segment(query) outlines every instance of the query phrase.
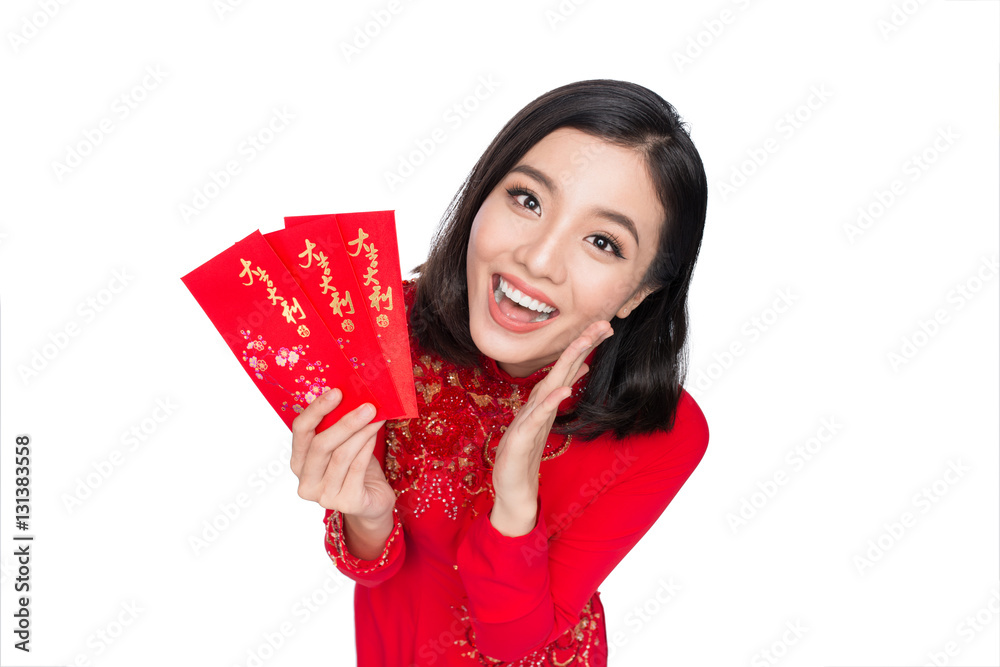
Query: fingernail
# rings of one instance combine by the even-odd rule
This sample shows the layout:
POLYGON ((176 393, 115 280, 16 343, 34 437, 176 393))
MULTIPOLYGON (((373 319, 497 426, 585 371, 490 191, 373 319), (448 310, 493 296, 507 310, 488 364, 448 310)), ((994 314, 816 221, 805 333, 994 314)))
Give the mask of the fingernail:
POLYGON ((369 403, 363 405, 360 413, 361 417, 366 420, 370 420, 374 416, 376 411, 374 406, 369 403))

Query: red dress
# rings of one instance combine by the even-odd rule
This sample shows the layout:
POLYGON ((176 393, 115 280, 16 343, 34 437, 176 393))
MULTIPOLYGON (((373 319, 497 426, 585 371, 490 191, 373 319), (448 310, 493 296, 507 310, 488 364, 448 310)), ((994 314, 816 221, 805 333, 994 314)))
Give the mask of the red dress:
MULTIPOLYGON (((509 665, 607 665, 605 616, 597 588, 655 522, 701 460, 708 444, 708 429, 704 415, 691 396, 683 391, 673 431, 632 437, 616 444, 610 435, 586 442, 551 433, 540 466, 537 522, 530 534, 507 538, 492 527, 489 517, 494 501, 491 472, 498 441, 535 384, 550 370, 550 365, 525 378, 513 378, 483 354, 481 367, 457 367, 424 350, 412 336, 410 341, 420 417, 407 420, 389 420, 380 431, 375 453, 397 497, 394 527, 379 558, 358 560, 345 547, 341 512, 326 510, 326 548, 339 570, 356 582, 354 599, 358 667, 509 665)), ((417 281, 403 281, 406 309, 412 304, 417 281)), ((584 375, 563 407, 575 401, 589 377, 584 375)))

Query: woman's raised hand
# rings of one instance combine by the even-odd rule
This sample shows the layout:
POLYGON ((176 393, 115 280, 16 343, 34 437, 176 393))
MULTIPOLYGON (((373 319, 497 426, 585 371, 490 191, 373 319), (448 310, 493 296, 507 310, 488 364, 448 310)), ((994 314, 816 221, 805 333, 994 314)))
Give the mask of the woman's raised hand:
POLYGON ((492 475, 496 496, 508 502, 534 505, 537 492, 537 477, 544 448, 560 403, 571 395, 573 386, 589 369, 584 361, 590 351, 613 333, 609 321, 603 320, 593 323, 566 349, 545 377, 536 384, 499 442, 492 475))
POLYGON ((334 387, 317 398, 292 421, 293 442, 290 464, 292 470, 299 480, 298 495, 303 499, 315 501, 327 509, 338 510, 345 514, 372 521, 379 520, 392 513, 396 499, 394 491, 387 481, 374 452, 378 430, 386 421, 370 422, 376 411, 370 404, 365 404, 345 414, 332 426, 317 434, 315 429, 325 415, 337 407, 343 398, 342 392, 334 387))

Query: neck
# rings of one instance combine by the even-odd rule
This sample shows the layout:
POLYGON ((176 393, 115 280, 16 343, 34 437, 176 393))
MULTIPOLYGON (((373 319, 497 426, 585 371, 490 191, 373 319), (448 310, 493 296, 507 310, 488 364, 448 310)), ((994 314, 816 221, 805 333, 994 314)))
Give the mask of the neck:
POLYGON ((512 364, 505 362, 501 362, 497 361, 497 367, 501 369, 512 377, 515 378, 523 378, 528 377, 536 372, 545 366, 518 364, 512 364))

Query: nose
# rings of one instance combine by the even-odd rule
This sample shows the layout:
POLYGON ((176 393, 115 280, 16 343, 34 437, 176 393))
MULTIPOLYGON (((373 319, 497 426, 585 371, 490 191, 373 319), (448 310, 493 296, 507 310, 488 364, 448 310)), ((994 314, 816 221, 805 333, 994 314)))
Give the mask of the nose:
POLYGON ((562 283, 566 277, 566 262, 569 243, 564 227, 556 220, 541 221, 529 230, 524 230, 517 238, 517 244, 513 254, 515 261, 522 265, 531 277, 539 279, 547 279, 556 285, 562 283))

